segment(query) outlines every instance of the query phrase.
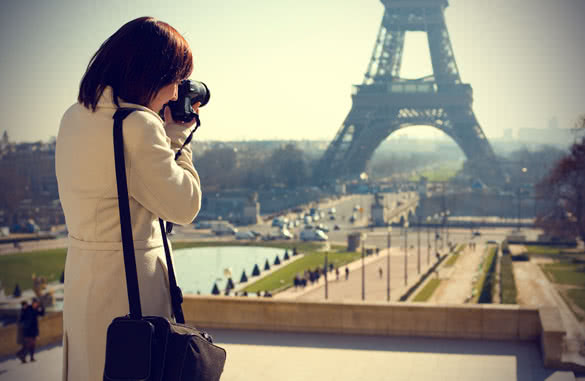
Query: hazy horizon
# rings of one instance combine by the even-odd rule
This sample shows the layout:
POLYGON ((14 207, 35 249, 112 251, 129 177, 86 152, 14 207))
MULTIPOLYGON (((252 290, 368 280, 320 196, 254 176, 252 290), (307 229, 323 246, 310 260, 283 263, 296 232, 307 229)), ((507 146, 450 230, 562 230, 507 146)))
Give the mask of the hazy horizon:
MULTIPOLYGON (((12 141, 45 141, 56 135, 61 114, 76 100, 79 82, 91 57, 101 43, 127 21, 140 16, 151 15, 171 24, 189 40, 195 56, 195 69, 192 77, 206 82, 211 90, 211 102, 201 111, 202 125, 195 139, 228 141, 245 140, 332 140, 351 107, 351 85, 361 83, 370 58, 384 9, 379 0, 310 1, 298 0, 292 7, 280 2, 227 0, 215 3, 179 0, 172 3, 133 1, 126 2, 102 1, 99 6, 67 0, 54 2, 25 1, 2 6, 0 42, 3 52, 0 73, 3 80, 1 110, 3 117, 0 132, 7 130, 12 141)), ((506 129, 546 128, 550 119, 556 116, 559 128, 570 128, 585 111, 585 78, 582 68, 585 49, 581 39, 585 36, 585 2, 578 0, 537 0, 509 1, 451 0, 446 12, 446 21, 462 80, 474 88, 474 111, 486 135, 492 139, 501 137, 506 129)), ((407 33, 401 76, 408 79, 431 74, 426 35, 419 33, 407 33)), ((421 132, 413 136, 441 136, 440 132, 427 128, 407 130, 421 132)))

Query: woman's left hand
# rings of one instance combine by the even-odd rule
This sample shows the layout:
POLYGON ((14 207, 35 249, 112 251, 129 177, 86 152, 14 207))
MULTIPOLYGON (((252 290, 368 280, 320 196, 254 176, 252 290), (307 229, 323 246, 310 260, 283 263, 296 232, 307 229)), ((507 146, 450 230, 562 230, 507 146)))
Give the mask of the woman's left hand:
MULTIPOLYGON (((170 107, 166 106, 164 110, 164 119, 166 123, 172 123, 180 125, 186 127, 184 128, 188 128, 192 126, 196 123, 196 119, 195 118, 189 122, 185 122, 177 121, 173 120, 172 115, 170 108, 170 107)), ((199 108, 201 104, 200 102, 196 102, 192 107, 195 113, 199 114, 199 108)))

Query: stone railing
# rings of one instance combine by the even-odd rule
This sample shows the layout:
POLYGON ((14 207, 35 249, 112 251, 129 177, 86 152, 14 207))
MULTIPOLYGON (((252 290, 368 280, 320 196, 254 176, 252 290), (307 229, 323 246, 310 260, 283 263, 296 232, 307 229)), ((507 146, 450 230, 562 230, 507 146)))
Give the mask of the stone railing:
MULTIPOLYGON (((185 297, 183 308, 187 322, 201 328, 213 329, 258 330, 262 331, 353 334, 385 336, 404 336, 452 339, 472 339, 526 341, 540 342, 545 366, 554 368, 560 364, 563 340, 565 333, 557 309, 549 307, 540 308, 511 305, 434 305, 423 303, 345 302, 303 302, 269 299, 242 298, 218 296, 214 297, 189 295, 185 297)), ((40 319, 40 329, 39 346, 59 342, 62 335, 62 313, 54 313, 40 319)), ((16 341, 16 325, 0 328, 0 356, 14 355, 18 348, 16 341)))

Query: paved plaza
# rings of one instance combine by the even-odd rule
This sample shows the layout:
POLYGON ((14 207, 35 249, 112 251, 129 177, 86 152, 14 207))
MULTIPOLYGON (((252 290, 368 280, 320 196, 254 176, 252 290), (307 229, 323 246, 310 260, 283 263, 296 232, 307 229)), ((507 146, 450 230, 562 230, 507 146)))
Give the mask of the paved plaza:
MULTIPOLYGON (((544 370, 538 344, 531 342, 517 342, 429 339, 402 337, 384 337, 320 334, 305 334, 218 330, 211 330, 217 343, 227 350, 228 356, 222 381, 278 380, 283 381, 317 380, 322 381, 420 381, 459 380, 488 381, 571 381, 576 379, 572 372, 544 370)), ((39 352, 35 363, 21 364, 19 360, 9 359, 0 362, 0 381, 61 381, 61 364, 62 354, 60 346, 53 346, 39 352)))

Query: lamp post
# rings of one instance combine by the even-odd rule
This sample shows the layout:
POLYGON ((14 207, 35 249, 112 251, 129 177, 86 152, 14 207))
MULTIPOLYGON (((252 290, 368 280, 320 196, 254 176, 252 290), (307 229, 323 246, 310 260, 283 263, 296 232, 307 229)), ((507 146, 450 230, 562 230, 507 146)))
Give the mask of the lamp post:
POLYGON ((445 239, 444 233, 445 219, 445 212, 441 212, 440 215, 441 227, 440 232, 441 230, 441 251, 444 247, 444 243, 445 239))
POLYGON ((325 254, 324 263, 324 269, 325 287, 325 300, 329 299, 328 298, 328 279, 327 275, 328 261, 328 253, 326 250, 325 254))
POLYGON ((392 227, 390 226, 388 227, 387 244, 387 250, 388 248, 387 257, 387 301, 390 302, 390 262, 391 242, 391 237, 392 227))
POLYGON ((362 248, 362 300, 365 300, 365 244, 366 236, 364 233, 363 237, 362 248))
POLYGON ((435 230, 434 248, 435 254, 438 253, 437 247, 438 233, 438 214, 435 214, 434 216, 435 230))
POLYGON ((405 253, 404 262, 404 275, 405 287, 407 284, 407 267, 408 259, 407 261, 408 255, 408 241, 407 237, 408 227, 408 221, 405 221, 404 226, 404 255, 405 253))
POLYGON ((446 237, 447 245, 449 245, 449 230, 448 219, 451 212, 449 211, 451 210, 448 210, 445 212, 446 214, 445 220, 446 224, 446 237))
POLYGON ((421 221, 421 217, 419 214, 418 218, 417 237, 417 274, 420 274, 420 269, 421 265, 420 260, 420 235, 421 221))
MULTIPOLYGON (((518 203, 517 201, 518 214, 517 229, 519 233, 521 230, 521 185, 519 185, 517 191, 517 197, 518 203)), ((524 174, 527 172, 527 168, 523 167, 521 170, 522 174, 524 174)), ((522 176, 522 179, 524 179, 524 176, 522 176)))
POLYGON ((430 263, 430 253, 431 249, 430 232, 430 225, 431 217, 429 216, 428 215, 426 219, 427 225, 427 265, 431 264, 430 263))

